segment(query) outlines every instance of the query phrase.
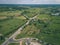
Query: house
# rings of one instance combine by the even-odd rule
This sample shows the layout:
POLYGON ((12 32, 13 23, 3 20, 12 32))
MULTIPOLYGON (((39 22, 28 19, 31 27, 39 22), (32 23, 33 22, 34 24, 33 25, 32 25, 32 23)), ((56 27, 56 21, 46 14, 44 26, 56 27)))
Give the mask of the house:
POLYGON ((59 16, 60 14, 60 13, 52 13, 51 15, 55 16, 59 16))

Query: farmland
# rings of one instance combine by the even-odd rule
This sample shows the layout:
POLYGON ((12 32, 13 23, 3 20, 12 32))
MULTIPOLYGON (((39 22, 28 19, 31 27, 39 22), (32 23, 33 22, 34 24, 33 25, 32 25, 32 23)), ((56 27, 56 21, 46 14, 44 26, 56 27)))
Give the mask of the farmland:
MULTIPOLYGON (((53 8, 55 7, 29 7, 31 6, 23 7, 17 7, 11 6, 13 7, 0 7, 0 44, 1 44, 8 39, 8 41, 10 41, 9 38, 10 40, 9 36, 10 38, 12 34, 13 35, 17 30, 18 32, 19 27, 20 29, 22 29, 21 32, 22 33, 19 33, 16 37, 16 39, 27 38, 35 38, 39 39, 39 42, 41 40, 42 41, 42 45, 60 45, 60 8, 58 7, 53 8), (24 23, 25 25, 27 21, 30 21, 28 25, 24 26, 24 23), (35 16, 37 15, 37 17, 31 20, 29 19, 32 18, 35 16), (21 28, 20 28, 21 26, 25 28, 21 28)), ((12 44, 8 44, 11 45, 19 45, 19 43, 10 43, 12 44)), ((25 45, 25 42, 23 42, 23 45, 25 45)), ((11 39, 13 39, 12 37, 11 39)))
POLYGON ((10 43, 12 44, 8 44, 11 45, 19 45, 19 43, 10 43))
POLYGON ((34 38, 38 38, 39 40, 43 40, 41 41, 48 43, 46 44, 56 45, 60 45, 59 41, 60 43, 60 38, 59 40, 60 36, 59 37, 60 33, 60 27, 59 29, 60 25, 60 21, 58 20, 60 20, 60 16, 52 16, 48 14, 39 14, 37 18, 36 17, 35 21, 31 21, 31 22, 28 26, 24 28, 22 32, 16 37, 17 39, 22 38, 29 38, 27 37, 34 38))
MULTIPOLYGON (((9 38, 17 29, 25 23, 26 23, 26 18, 23 16, 19 16, 21 11, 16 11, 18 10, 14 11, 11 11, 7 10, 9 11, 4 11, 0 12, 0 33, 1 37, 3 37, 1 40, 0 38, 0 43, 4 41, 5 39, 5 38, 9 38)), ((4 7, 3 6, 3 8, 4 8, 4 7)), ((1 9, 0 8, 0 10, 1 10, 1 9)), ((6 9, 5 8, 5 10, 6 10, 6 9)))
MULTIPOLYGON (((59 21, 60 19, 59 19, 60 17, 58 18, 58 16, 57 17, 56 16, 51 16, 50 19, 47 19, 47 21, 44 20, 42 18, 47 18, 45 17, 46 15, 39 19, 43 20, 43 22, 40 21, 40 24, 39 21, 37 21, 32 23, 26 27, 25 27, 25 29, 24 28, 20 35, 17 36, 17 37, 19 39, 19 38, 27 38, 27 37, 31 37, 31 38, 34 37, 34 38, 38 38, 39 40, 42 40, 43 42, 46 42, 50 44, 59 45, 60 44, 59 41, 60 41, 59 37, 60 38, 59 34, 60 34, 60 28, 59 27, 60 27, 60 23, 59 23, 60 21, 59 21), (50 20, 51 19, 51 20, 50 20), (49 22, 48 22, 49 21, 49 22), (44 23, 45 22, 45 23, 44 23)), ((38 16, 38 18, 41 16, 38 16)), ((49 18, 49 17, 48 17, 49 18)))

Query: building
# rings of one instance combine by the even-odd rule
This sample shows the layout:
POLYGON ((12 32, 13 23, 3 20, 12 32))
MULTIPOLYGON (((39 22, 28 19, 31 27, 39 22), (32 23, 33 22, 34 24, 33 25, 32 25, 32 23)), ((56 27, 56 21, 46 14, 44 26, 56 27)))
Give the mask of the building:
POLYGON ((60 14, 60 13, 52 13, 51 15, 55 16, 59 16, 60 14))

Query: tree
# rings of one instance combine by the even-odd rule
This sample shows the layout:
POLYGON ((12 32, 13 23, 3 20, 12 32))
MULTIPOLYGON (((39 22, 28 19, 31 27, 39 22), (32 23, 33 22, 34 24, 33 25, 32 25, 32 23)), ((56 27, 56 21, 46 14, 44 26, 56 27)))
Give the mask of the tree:
POLYGON ((0 36, 0 40, 4 40, 4 37, 1 33, 0 36))

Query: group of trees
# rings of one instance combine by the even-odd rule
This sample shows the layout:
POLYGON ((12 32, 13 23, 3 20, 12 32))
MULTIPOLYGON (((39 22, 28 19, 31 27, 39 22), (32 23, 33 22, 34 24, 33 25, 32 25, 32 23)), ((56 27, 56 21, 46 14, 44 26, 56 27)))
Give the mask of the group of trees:
POLYGON ((6 7, 0 7, 0 12, 8 11, 12 11, 21 10, 25 10, 30 8, 26 7, 12 7, 14 6, 9 7, 5 6, 6 7))
POLYGON ((5 38, 1 33, 0 36, 0 41, 5 40, 5 38))
POLYGON ((60 13, 60 8, 56 8, 50 7, 52 8, 43 8, 40 12, 40 14, 46 14, 51 15, 52 13, 56 14, 54 13, 60 13))

